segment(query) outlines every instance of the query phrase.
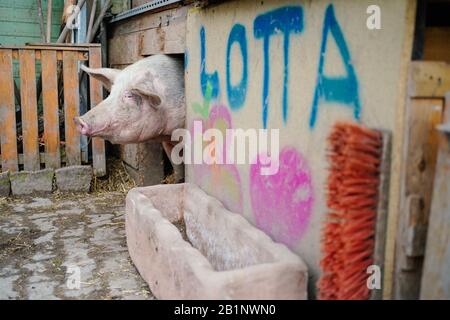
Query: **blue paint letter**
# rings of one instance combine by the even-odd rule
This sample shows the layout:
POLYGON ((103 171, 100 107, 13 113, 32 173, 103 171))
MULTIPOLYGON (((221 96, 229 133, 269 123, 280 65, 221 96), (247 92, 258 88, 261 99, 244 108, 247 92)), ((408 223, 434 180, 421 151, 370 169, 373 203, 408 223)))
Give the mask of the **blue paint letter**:
POLYGON ((247 88, 248 68, 247 60, 248 60, 247 50, 247 46, 246 31, 244 26, 240 24, 235 24, 231 31, 228 39, 226 61, 226 82, 228 98, 230 106, 232 110, 236 110, 242 107, 246 97, 247 88), (230 61, 231 49, 234 42, 238 43, 240 47, 242 57, 243 67, 242 77, 238 85, 231 85, 230 68, 230 61))
POLYGON ((200 76, 201 86, 203 97, 206 97, 207 87, 208 82, 212 87, 211 98, 215 98, 218 96, 219 88, 219 79, 217 71, 214 71, 211 75, 206 72, 206 58, 205 35, 205 30, 203 25, 200 30, 201 52, 201 68, 200 72, 201 72, 200 76))
POLYGON ((284 33, 284 44, 283 48, 284 56, 284 72, 283 95, 283 120, 286 124, 288 108, 288 76, 289 54, 289 39, 290 33, 300 33, 303 29, 303 12, 301 6, 287 6, 259 15, 254 21, 254 34, 255 38, 263 38, 263 44, 264 67, 263 84, 262 107, 263 125, 265 129, 267 126, 269 82, 269 71, 270 67, 269 56, 269 48, 270 36, 281 33, 284 33))
POLYGON ((189 58, 189 54, 188 49, 186 49, 184 55, 184 70, 187 70, 188 68, 189 58))
POLYGON ((351 63, 351 59, 349 51, 342 32, 336 19, 333 5, 329 5, 326 10, 324 22, 321 47, 317 81, 309 124, 310 128, 314 128, 316 121, 319 102, 336 102, 346 104, 352 107, 354 112, 354 116, 358 121, 360 118, 360 105, 358 93, 358 85, 356 75, 353 67, 351 63), (330 31, 337 45, 347 73, 347 77, 328 77, 324 76, 323 71, 324 60, 326 51, 327 38, 330 31))

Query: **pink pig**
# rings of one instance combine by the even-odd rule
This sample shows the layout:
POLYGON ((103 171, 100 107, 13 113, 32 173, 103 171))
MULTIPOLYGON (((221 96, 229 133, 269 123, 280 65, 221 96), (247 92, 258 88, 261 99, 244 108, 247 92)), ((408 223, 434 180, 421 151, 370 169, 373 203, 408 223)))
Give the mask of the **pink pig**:
MULTIPOLYGON (((155 55, 140 60, 122 70, 106 68, 100 68, 94 69, 82 66, 83 70, 93 77, 101 81, 110 92, 108 97, 81 117, 73 118, 81 134, 94 137, 101 137, 115 144, 137 143, 152 140, 163 141, 163 146, 170 159, 170 155, 173 145, 170 141, 170 137, 173 130, 184 127, 185 117, 184 72, 182 60, 165 55, 155 55)), ((181 169, 174 166, 176 173, 181 169)))

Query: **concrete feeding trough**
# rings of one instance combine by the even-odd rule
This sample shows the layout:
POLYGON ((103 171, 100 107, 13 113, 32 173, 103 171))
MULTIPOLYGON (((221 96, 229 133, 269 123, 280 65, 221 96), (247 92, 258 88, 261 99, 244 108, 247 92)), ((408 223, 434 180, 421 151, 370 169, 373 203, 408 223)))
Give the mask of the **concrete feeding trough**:
POLYGON ((192 184, 174 184, 135 188, 128 193, 126 203, 126 232, 128 249, 132 260, 156 297, 162 299, 307 299, 307 268, 301 258, 293 253, 284 245, 273 242, 266 234, 254 227, 242 216, 226 210, 220 202, 192 184))

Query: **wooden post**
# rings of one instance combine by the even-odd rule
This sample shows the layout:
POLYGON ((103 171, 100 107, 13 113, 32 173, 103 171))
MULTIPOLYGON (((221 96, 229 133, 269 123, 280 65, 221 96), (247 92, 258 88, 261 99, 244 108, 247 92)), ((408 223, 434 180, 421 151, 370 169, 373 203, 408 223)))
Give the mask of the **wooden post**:
POLYGON ((35 64, 35 50, 20 49, 19 51, 21 90, 22 125, 24 160, 24 169, 33 171, 40 169, 39 146, 38 135, 38 119, 37 110, 36 87, 35 64))
MULTIPOLYGON (((106 173, 105 146, 105 143, 103 139, 94 137, 92 140, 93 169, 96 176, 104 176, 106 173)), ((90 102, 91 108, 93 108, 102 101, 102 92, 103 88, 100 81, 90 77, 90 102)), ((94 68, 99 68, 102 66, 101 61, 101 50, 100 46, 95 48, 89 48, 89 67, 94 68)))
POLYGON ((12 50, 8 49, 0 49, 0 132, 1 154, 2 171, 18 171, 17 141, 16 138, 16 128, 15 109, 13 77, 12 50))
POLYGON ((405 170, 404 195, 405 203, 399 219, 396 248, 395 282, 393 298, 403 300, 413 300, 419 298, 426 233, 431 200, 437 153, 438 136, 435 126, 440 123, 443 106, 440 98, 413 98, 408 104, 407 130, 406 134, 407 144, 405 170))
MULTIPOLYGON (((438 154, 431 207, 425 254, 425 260, 422 278, 420 299, 450 299, 450 200, 450 189, 449 185, 450 181, 450 132, 441 132, 438 147, 438 154)), ((446 94, 445 100, 444 123, 449 123, 450 119, 450 92, 446 94)))
POLYGON ((393 299, 406 299, 429 298, 434 285, 440 282, 435 278, 428 276, 431 271, 425 270, 432 265, 436 273, 438 267, 426 261, 430 259, 439 260, 428 256, 435 256, 437 248, 430 246, 430 236, 437 237, 440 231, 432 226, 435 222, 433 210, 435 199, 441 195, 445 198, 449 195, 443 190, 437 191, 437 186, 442 176, 448 176, 439 171, 441 141, 445 136, 434 129, 441 119, 448 112, 449 106, 444 107, 444 98, 447 92, 450 92, 450 64, 442 62, 424 61, 412 61, 408 86, 409 100, 407 106, 408 122, 409 126, 405 132, 405 143, 408 147, 403 150, 405 152, 401 207, 397 229, 396 246, 395 279, 393 299), (424 287, 428 287, 428 293, 424 295, 424 287))
POLYGON ((44 125, 45 159, 46 168, 58 168, 61 166, 60 151, 59 119, 58 108, 58 96, 57 73, 57 62, 56 51, 52 50, 42 50, 41 55, 42 69, 43 103, 44 125))
POLYGON ((65 129, 65 148, 67 160, 66 165, 77 165, 81 164, 80 135, 74 122, 74 117, 79 116, 79 91, 77 63, 78 63, 78 56, 76 51, 63 51, 63 68, 64 90, 65 129))

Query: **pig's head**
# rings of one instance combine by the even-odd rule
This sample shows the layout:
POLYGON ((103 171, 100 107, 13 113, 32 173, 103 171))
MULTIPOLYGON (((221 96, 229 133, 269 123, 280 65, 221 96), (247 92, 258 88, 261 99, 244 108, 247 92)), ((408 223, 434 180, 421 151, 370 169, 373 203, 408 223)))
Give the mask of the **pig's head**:
POLYGON ((163 102, 161 96, 158 92, 162 90, 158 86, 158 81, 155 79, 150 71, 141 70, 138 72, 130 72, 126 69, 122 70, 106 68, 102 68, 94 69, 83 66, 81 68, 92 77, 101 81, 106 88, 110 91, 110 95, 87 113, 80 117, 76 117, 74 120, 81 134, 94 137, 101 137, 114 143, 121 144, 142 142, 151 139, 157 138, 164 135, 165 119, 164 111, 162 107, 163 102))

